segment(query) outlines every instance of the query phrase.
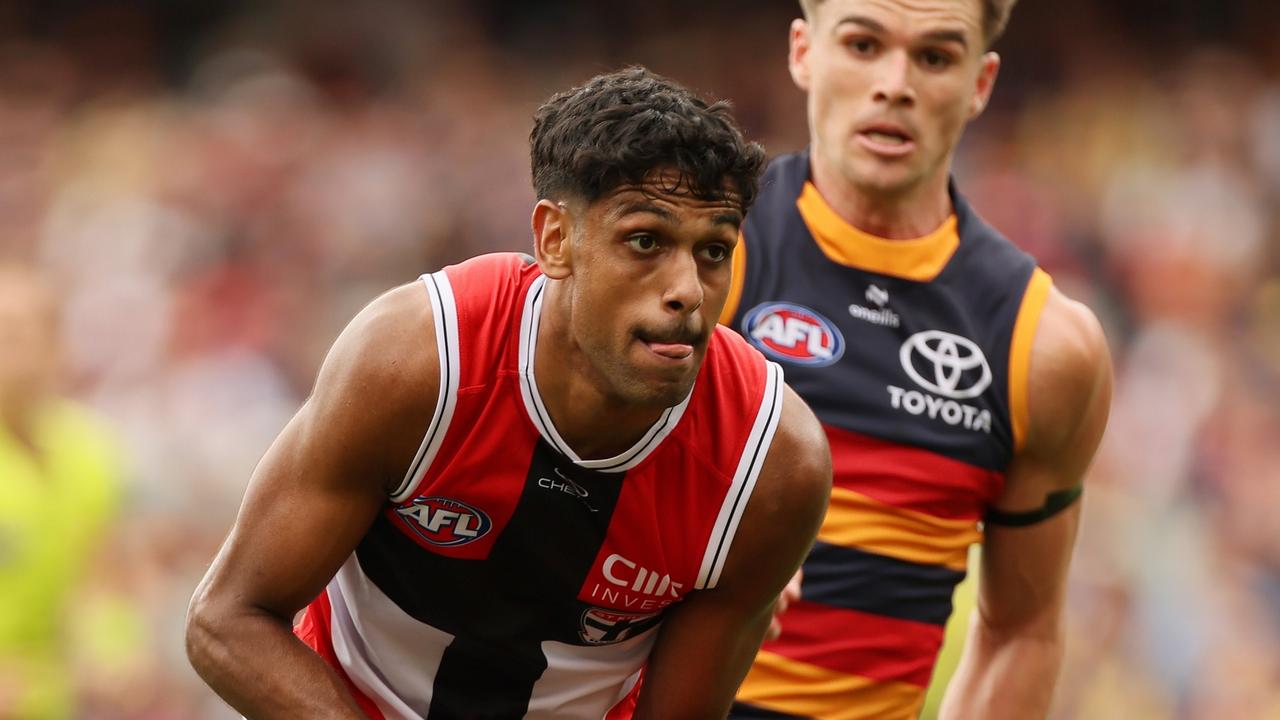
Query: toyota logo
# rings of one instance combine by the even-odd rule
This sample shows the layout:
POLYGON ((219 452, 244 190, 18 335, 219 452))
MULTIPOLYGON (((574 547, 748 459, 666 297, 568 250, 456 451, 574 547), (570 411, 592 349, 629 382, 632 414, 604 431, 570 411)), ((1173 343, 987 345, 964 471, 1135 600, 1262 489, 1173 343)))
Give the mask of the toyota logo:
POLYGON ((901 363, 908 376, 925 389, 938 394, 955 399, 964 399, 978 397, 991 383, 992 373, 979 346, 968 338, 938 330, 929 330, 916 333, 906 340, 900 350, 901 363))

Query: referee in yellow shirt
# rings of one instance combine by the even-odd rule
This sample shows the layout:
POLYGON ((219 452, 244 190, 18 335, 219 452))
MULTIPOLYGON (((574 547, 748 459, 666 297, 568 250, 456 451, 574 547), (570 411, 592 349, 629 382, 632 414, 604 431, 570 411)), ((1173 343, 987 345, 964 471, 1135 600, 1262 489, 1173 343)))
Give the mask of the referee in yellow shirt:
POLYGON ((0 266, 0 718, 55 720, 73 717, 73 684, 67 662, 66 633, 70 600, 102 541, 118 495, 116 449, 101 425, 83 408, 58 396, 58 303, 54 292, 32 271, 22 267, 0 266))

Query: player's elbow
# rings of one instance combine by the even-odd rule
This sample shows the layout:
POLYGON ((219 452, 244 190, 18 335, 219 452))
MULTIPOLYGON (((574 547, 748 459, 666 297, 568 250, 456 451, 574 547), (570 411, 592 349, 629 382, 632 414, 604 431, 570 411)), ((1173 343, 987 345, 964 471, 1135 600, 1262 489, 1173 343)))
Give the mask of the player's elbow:
POLYGON ((996 645, 1001 645, 1016 642, 1033 643, 1050 647, 1057 647, 1063 644, 1065 628, 1060 606, 1055 604, 1032 611, 1016 613, 1001 613, 985 610, 980 607, 975 613, 975 629, 986 641, 996 645))
POLYGON ((185 646, 188 660, 199 675, 207 680, 218 673, 219 666, 231 656, 229 630, 233 617, 226 607, 216 596, 211 593, 203 582, 191 599, 186 616, 185 629, 185 646))

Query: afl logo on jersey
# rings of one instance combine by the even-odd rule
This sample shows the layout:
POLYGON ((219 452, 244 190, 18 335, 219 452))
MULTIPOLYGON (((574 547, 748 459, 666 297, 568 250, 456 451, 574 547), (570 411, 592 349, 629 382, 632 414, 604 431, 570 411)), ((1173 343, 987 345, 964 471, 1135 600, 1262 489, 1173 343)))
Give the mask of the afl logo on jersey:
POLYGON ((417 497, 408 505, 396 508, 396 512, 406 520, 406 525, 427 542, 439 546, 455 546, 470 543, 486 535, 492 527, 492 522, 485 512, 464 502, 442 497, 417 497))
POLYGON ((844 340, 836 326, 814 310, 795 304, 775 302, 758 305, 744 316, 743 329, 748 339, 767 356, 777 360, 803 365, 814 366, 830 365, 840 358, 844 349, 844 340))

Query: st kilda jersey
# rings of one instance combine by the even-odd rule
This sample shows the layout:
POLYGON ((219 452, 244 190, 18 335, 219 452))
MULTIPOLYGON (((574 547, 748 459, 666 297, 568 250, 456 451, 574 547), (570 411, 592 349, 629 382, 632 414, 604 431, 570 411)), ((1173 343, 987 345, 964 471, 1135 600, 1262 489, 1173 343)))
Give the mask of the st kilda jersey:
POLYGON ((810 180, 807 152, 775 159, 762 180, 762 192, 744 224, 725 321, 771 359, 784 364, 790 386, 804 398, 824 425, 833 455, 833 488, 827 516, 804 568, 802 596, 785 614, 781 638, 765 644, 739 693, 733 717, 916 718, 943 638, 954 586, 965 576, 968 546, 981 539, 980 520, 1003 488, 1004 472, 1027 427, 1026 382, 1031 343, 1051 282, 1031 258, 982 221, 952 188, 953 215, 931 235, 914 240, 884 240, 850 226, 828 206, 810 180))
POLYGON ((546 278, 522 255, 494 253, 422 277, 434 314, 441 369, 439 403, 413 465, 367 534, 319 598, 310 605, 295 632, 335 668, 370 718, 602 718, 630 690, 653 644, 665 610, 695 591, 715 586, 779 421, 783 385, 780 368, 726 329, 717 327, 692 392, 682 403, 667 410, 634 447, 611 459, 582 460, 565 443, 550 420, 534 378, 533 361, 546 278))

